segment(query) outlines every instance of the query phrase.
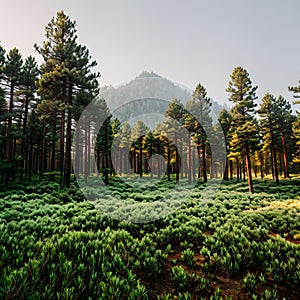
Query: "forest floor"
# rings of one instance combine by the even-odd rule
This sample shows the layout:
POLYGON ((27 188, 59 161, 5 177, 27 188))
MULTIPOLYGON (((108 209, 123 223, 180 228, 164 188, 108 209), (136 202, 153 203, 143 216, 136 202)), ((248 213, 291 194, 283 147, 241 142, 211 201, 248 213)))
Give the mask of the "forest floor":
MULTIPOLYGON (((174 184, 164 179, 157 186, 131 187, 111 177, 107 192, 97 188, 97 183, 85 189, 84 194, 89 196, 88 202, 76 183, 70 189, 60 188, 58 183, 49 181, 15 182, 8 187, 0 186, 0 299, 267 299, 299 299, 300 291, 300 179, 296 177, 290 180, 281 180, 279 187, 271 180, 254 180, 254 194, 249 194, 246 182, 212 182, 209 188, 219 187, 211 198, 205 184, 199 181, 189 194, 181 187, 174 190, 174 184), (176 209, 169 214, 149 223, 133 223, 125 220, 119 221, 110 217, 125 214, 121 204, 111 216, 108 209, 104 214, 104 203, 116 203, 112 196, 121 202, 130 199, 148 207, 142 213, 153 217, 157 212, 157 199, 171 192, 170 202, 176 209), (200 202, 207 196, 206 204, 200 202)), ((142 212, 134 209, 130 218, 138 220, 136 215, 142 212)))

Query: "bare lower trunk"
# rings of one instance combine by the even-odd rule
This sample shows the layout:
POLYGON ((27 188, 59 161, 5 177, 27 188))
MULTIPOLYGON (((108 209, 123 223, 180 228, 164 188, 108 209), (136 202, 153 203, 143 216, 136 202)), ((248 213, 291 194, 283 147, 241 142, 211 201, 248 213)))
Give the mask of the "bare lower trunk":
POLYGON ((207 176, 206 161, 206 148, 205 143, 203 140, 201 146, 202 144, 202 172, 205 184, 207 181, 207 176))
POLYGON ((286 132, 282 131, 282 143, 283 153, 284 169, 284 176, 285 178, 289 178, 289 169, 287 156, 287 152, 285 142, 285 133, 286 132))
POLYGON ((43 177, 43 173, 45 166, 45 142, 46 132, 46 128, 45 123, 43 123, 43 127, 42 142, 42 146, 40 158, 40 162, 39 175, 40 181, 41 181, 43 177))
POLYGON ((188 138, 187 153, 187 163, 188 181, 190 184, 192 180, 191 179, 191 144, 190 137, 188 134, 188 138))
POLYGON ((252 178, 251 167, 250 153, 248 141, 247 142, 246 140, 245 145, 246 160, 247 174, 248 182, 249 192, 254 193, 252 178))
POLYGON ((240 179, 240 171, 239 164, 240 166, 239 160, 240 159, 236 158, 236 162, 237 174, 237 179, 238 183, 240 179))

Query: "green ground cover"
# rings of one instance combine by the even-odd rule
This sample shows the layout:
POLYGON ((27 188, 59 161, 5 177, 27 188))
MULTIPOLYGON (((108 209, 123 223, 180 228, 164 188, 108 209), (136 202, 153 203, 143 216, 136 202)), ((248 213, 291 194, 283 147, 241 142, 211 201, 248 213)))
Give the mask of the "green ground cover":
MULTIPOLYGON (((0 198, 0 299, 231 299, 299 299, 300 289, 300 179, 283 180, 278 188, 272 181, 254 180, 256 194, 250 194, 246 183, 229 182, 223 183, 213 199, 200 207, 199 202, 203 189, 203 183, 199 183, 193 190, 185 203, 172 214, 151 223, 137 224, 114 220, 95 209, 93 203, 86 200, 78 187, 74 185, 69 189, 61 189, 57 183, 48 181, 27 183, 15 183, 9 187, 1 187, 0 198)), ((157 188, 146 187, 135 190, 125 187, 115 179, 111 179, 109 188, 120 200, 125 199, 148 203, 159 199, 162 194, 174 186, 164 180, 157 188)), ((95 189, 90 191, 97 203, 109 196, 95 189)), ((180 200, 184 196, 179 188, 173 195, 172 201, 180 200)))

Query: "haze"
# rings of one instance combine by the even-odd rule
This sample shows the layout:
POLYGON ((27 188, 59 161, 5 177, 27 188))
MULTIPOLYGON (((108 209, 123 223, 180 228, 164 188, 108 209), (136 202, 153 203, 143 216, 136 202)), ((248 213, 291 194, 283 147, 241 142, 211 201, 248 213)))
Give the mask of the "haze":
POLYGON ((300 50, 299 32, 300 24, 299 14, 300 4, 298 0, 283 1, 275 0, 246 1, 240 0, 222 1, 177 1, 163 0, 142 1, 138 0, 120 1, 114 0, 106 1, 100 0, 74 1, 69 0, 59 1, 54 0, 48 1, 35 0, 13 1, 1 1, 0 38, 2 46, 8 50, 16 46, 25 55, 34 54, 33 43, 41 44, 44 39, 44 28, 58 10, 62 10, 77 22, 79 41, 88 46, 94 59, 98 62, 98 69, 101 73, 100 86, 117 85, 132 79, 144 70, 152 71, 192 89, 200 82, 207 88, 209 96, 222 103, 227 101, 228 96, 225 91, 233 68, 240 65, 248 70, 254 85, 258 85, 258 96, 262 97, 267 91, 277 96, 281 94, 289 100, 293 101, 293 95, 288 90, 288 86, 297 86, 300 78, 299 54, 300 50))

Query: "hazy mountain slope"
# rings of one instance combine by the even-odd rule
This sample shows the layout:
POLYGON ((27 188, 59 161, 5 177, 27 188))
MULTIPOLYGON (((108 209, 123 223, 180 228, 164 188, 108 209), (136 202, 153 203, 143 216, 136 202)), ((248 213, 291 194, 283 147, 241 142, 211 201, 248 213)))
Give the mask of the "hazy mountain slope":
MULTIPOLYGON (((115 87, 104 87, 101 89, 99 97, 105 99, 111 111, 112 112, 116 112, 117 116, 121 114, 123 120, 131 118, 134 118, 139 115, 152 114, 150 113, 164 114, 168 104, 174 97, 184 103, 192 98, 192 92, 185 88, 157 74, 148 72, 142 72, 139 76, 125 84, 115 87)), ((217 116, 224 107, 228 109, 227 105, 226 107, 213 100, 212 111, 213 109, 213 115, 217 116)))

